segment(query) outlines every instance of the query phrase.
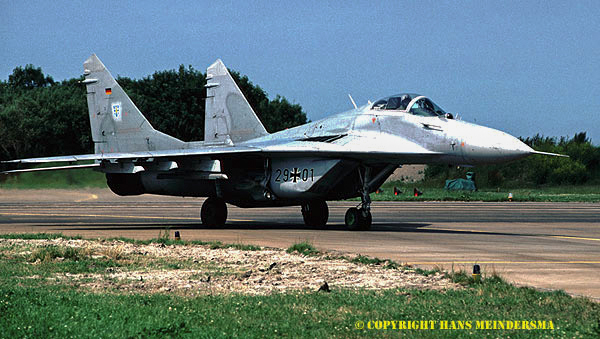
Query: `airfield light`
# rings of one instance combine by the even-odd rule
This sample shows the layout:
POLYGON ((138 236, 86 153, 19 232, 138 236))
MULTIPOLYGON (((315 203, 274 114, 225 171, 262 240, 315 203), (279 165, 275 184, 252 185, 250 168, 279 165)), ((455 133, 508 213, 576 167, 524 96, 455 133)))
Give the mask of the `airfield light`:
POLYGON ((472 276, 475 281, 479 281, 481 277, 480 269, 480 265, 476 264, 473 267, 473 271, 472 276))
POLYGON ((510 193, 508 195, 508 201, 512 201, 513 199, 513 195, 514 194, 510 193))
POLYGON ((181 240, 180 232, 179 231, 175 231, 175 240, 181 240))

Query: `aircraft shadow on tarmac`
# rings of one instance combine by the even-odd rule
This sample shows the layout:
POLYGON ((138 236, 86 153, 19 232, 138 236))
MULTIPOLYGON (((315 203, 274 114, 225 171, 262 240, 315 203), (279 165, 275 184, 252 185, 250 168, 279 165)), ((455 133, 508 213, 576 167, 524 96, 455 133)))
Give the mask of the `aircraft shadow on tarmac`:
MULTIPOLYGON (((118 223, 94 223, 93 225, 85 226, 62 227, 56 230, 67 231, 71 231, 80 230, 84 231, 129 230, 163 230, 167 228, 174 230, 184 229, 197 230, 274 230, 308 230, 331 231, 347 231, 343 224, 329 225, 326 229, 310 228, 301 223, 249 221, 237 222, 228 222, 224 227, 207 227, 198 223, 132 223, 128 224, 118 223)), ((399 232, 408 231, 412 232, 426 226, 430 226, 432 224, 420 223, 388 223, 382 224, 374 225, 369 232, 399 232)), ((42 227, 48 225, 38 225, 42 227)))
MULTIPOLYGON (((325 229, 319 229, 309 228, 301 223, 279 223, 255 221, 245 222, 231 222, 220 228, 211 227, 211 228, 195 223, 138 223, 125 225, 120 223, 109 223, 95 224, 88 226, 65 227, 56 229, 62 231, 111 231, 109 230, 120 231, 129 230, 150 231, 154 230, 159 231, 167 229, 174 230, 310 230, 326 232, 327 231, 347 231, 342 224, 332 225, 325 229)), ((466 235, 468 234, 502 236, 540 236, 540 234, 522 233, 493 232, 460 230, 451 230, 431 229, 423 228, 432 225, 424 223, 378 223, 373 225, 372 229, 365 232, 405 232, 435 234, 447 234, 466 235)))

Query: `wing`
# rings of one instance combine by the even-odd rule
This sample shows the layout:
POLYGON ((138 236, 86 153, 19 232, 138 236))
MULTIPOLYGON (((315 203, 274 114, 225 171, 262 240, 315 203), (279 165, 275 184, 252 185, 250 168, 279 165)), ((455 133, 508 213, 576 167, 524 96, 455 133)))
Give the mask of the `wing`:
POLYGON ((260 148, 263 154, 274 156, 314 156, 353 159, 365 162, 385 162, 403 164, 429 162, 444 155, 443 153, 431 151, 419 145, 408 140, 395 137, 388 137, 384 135, 370 136, 364 135, 337 135, 281 141, 275 140, 254 147, 260 148))
POLYGON ((315 156, 333 158, 338 158, 353 159, 368 162, 384 162, 402 164, 420 164, 429 162, 433 159, 442 156, 443 153, 428 151, 423 151, 395 152, 382 149, 377 150, 355 149, 344 146, 334 145, 317 145, 313 142, 311 146, 311 144, 292 142, 292 143, 270 146, 263 148, 261 153, 266 154, 282 156, 315 156))
POLYGON ((335 158, 353 159, 364 162, 384 162, 402 164, 431 162, 445 154, 428 150, 421 146, 408 140, 383 136, 347 135, 348 134, 299 139, 274 139, 258 142, 251 142, 244 145, 228 146, 213 146, 173 150, 148 151, 119 153, 110 153, 75 155, 20 159, 2 162, 12 164, 38 164, 62 162, 66 162, 70 165, 5 171, 1 173, 10 173, 34 171, 71 169, 91 167, 99 167, 100 163, 107 164, 134 164, 140 161, 157 165, 164 163, 168 164, 174 161, 184 161, 188 158, 212 159, 227 156, 254 154, 269 157, 311 156, 335 158), (83 161, 95 161, 95 164, 77 165, 71 165, 83 161))
POLYGON ((98 163, 92 164, 59 166, 38 168, 24 169, 4 171, 0 173, 12 173, 36 171, 100 167, 100 162, 116 163, 114 162, 131 163, 139 161, 162 162, 168 162, 172 159, 190 157, 210 158, 215 156, 250 153, 256 153, 262 151, 258 148, 243 146, 226 146, 224 147, 206 147, 175 150, 150 151, 119 153, 111 153, 91 154, 60 156, 33 158, 19 159, 1 162, 8 164, 38 164, 62 162, 66 162, 71 164, 83 161, 95 161, 98 163))

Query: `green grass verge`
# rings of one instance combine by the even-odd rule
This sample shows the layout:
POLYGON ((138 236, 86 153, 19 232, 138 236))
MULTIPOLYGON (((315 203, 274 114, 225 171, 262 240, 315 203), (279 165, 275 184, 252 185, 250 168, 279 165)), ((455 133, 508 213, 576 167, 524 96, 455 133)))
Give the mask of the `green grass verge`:
POLYGON ((508 194, 512 193, 513 197, 513 201, 552 202, 600 202, 600 186, 562 186, 550 187, 509 189, 503 188, 494 190, 486 189, 473 192, 465 191, 449 191, 436 187, 424 187, 419 183, 407 184, 399 181, 385 183, 382 187, 383 192, 379 193, 372 193, 371 198, 375 201, 484 201, 491 202, 508 201, 508 194), (424 194, 415 198, 413 194, 415 187, 424 194), (394 195, 394 186, 398 187, 402 192, 400 195, 394 195))
POLYGON ((82 239, 82 236, 67 236, 60 233, 11 233, 7 234, 0 234, 0 238, 5 239, 12 239, 35 240, 43 240, 41 239, 49 240, 61 238, 63 239, 70 240, 82 239))
MULTIPOLYGON (((170 237, 169 229, 165 229, 160 231, 159 237, 146 240, 138 240, 129 238, 121 237, 108 238, 107 241, 118 240, 126 243, 146 245, 154 243, 158 243, 166 245, 209 245, 212 249, 227 248, 249 251, 257 251, 262 249, 262 247, 249 244, 241 244, 235 243, 229 244, 225 244, 219 241, 183 240, 175 240, 170 237)), ((9 233, 7 234, 0 234, 0 239, 5 239, 44 240, 60 239, 73 240, 84 239, 80 236, 68 236, 61 233, 9 233)))
MULTIPOLYGON (((434 291, 411 289, 396 289, 380 291, 339 289, 333 288, 331 293, 301 292, 256 296, 234 294, 187 297, 163 294, 90 293, 71 285, 47 284, 44 272, 81 273, 80 267, 106 267, 107 258, 94 260, 83 251, 67 253, 65 249, 50 246, 35 266, 30 263, 37 255, 34 250, 29 256, 8 256, 5 248, 0 248, 0 320, 1 337, 269 337, 277 336, 296 337, 369 337, 379 336, 444 337, 450 338, 479 336, 525 338, 552 337, 597 337, 600 333, 600 305, 583 298, 574 298, 562 292, 542 292, 530 288, 516 287, 495 276, 477 281, 465 273, 454 273, 449 276, 466 288, 457 290, 434 291), (495 330, 477 329, 477 321, 545 321, 548 328, 552 322, 553 329, 517 330, 495 330), (434 322, 435 329, 397 330, 389 322, 387 330, 379 329, 388 321, 421 321, 434 322), (449 329, 439 329, 445 320, 449 329), (357 324, 364 324, 365 329, 356 329, 357 324), (453 326, 465 328, 452 330, 453 326), (54 260, 58 256, 65 259, 54 260)), ((381 260, 359 256, 358 263, 381 265, 381 260)), ((311 248, 310 243, 305 242, 294 250, 311 248)), ((16 234, 3 238, 17 238, 16 234)), ((168 266, 175 270, 181 266, 168 266)))
MULTIPOLYGON (((75 170, 45 171, 43 172, 32 172, 4 175, 0 175, 0 188, 5 189, 65 189, 88 188, 106 188, 105 174, 89 169, 77 169, 75 170)), ((65 164, 52 164, 47 166, 49 167, 54 165, 59 166, 65 164)))
POLYGON ((366 265, 380 265, 387 269, 396 269, 400 267, 401 266, 397 263, 391 260, 385 259, 373 258, 359 254, 359 255, 349 260, 352 261, 350 262, 366 265))
POLYGON ((314 256, 320 254, 320 253, 311 243, 307 241, 303 241, 303 242, 293 244, 285 251, 288 253, 296 253, 307 256, 314 256))
POLYGON ((437 291, 403 290, 370 291, 364 290, 334 290, 330 293, 291 293, 266 296, 220 295, 186 298, 163 294, 147 295, 92 294, 58 286, 43 286, 29 287, 12 284, 0 269, 0 325, 4 337, 208 337, 271 337, 275 336, 298 337, 363 337, 408 335, 418 337, 469 337, 473 336, 514 337, 595 337, 600 335, 598 320, 600 316, 600 306, 584 299, 573 298, 561 292, 539 292, 532 289, 514 287, 495 277, 462 290, 437 291), (476 320, 542 321, 552 322, 553 330, 485 330, 476 328, 476 320), (369 321, 373 328, 385 320, 404 321, 426 320, 436 322, 436 330, 393 330, 391 324, 387 330, 368 329, 369 321), (472 329, 439 330, 443 320, 458 327, 459 322, 471 322, 472 329), (364 329, 355 329, 357 322, 366 324, 364 329))

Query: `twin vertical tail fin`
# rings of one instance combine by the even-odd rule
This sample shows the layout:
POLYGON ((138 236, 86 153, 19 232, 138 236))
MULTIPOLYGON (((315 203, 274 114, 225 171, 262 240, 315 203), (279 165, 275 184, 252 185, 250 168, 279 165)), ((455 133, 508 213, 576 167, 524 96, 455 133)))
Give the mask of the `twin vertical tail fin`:
POLYGON ((207 68, 207 96, 205 110, 205 130, 204 141, 208 144, 231 144, 269 135, 221 60, 218 60, 207 68))
POLYGON ((87 89, 87 99, 92 136, 96 154, 105 153, 146 151, 179 149, 185 147, 185 142, 155 130, 116 81, 97 56, 93 54, 84 63, 85 82, 87 89))
MULTIPOLYGON (((96 154, 182 149, 188 147, 187 143, 154 129, 95 54, 84 61, 84 72, 90 122, 96 154)), ((218 60, 207 69, 207 93, 205 117, 205 144, 231 144, 269 135, 221 60, 218 60)))

